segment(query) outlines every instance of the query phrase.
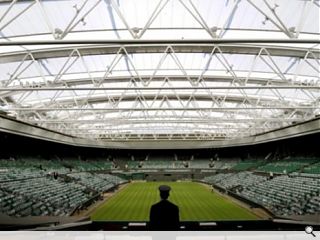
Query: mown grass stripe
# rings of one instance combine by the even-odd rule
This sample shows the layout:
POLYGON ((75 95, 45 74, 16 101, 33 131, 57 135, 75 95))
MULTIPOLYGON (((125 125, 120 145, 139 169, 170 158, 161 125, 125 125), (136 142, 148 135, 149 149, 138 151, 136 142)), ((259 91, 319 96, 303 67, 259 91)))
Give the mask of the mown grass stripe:
POLYGON ((169 200, 178 205, 180 209, 180 219, 186 221, 225 220, 245 220, 258 219, 258 217, 248 210, 225 198, 198 183, 190 182, 136 182, 130 184, 118 193, 113 196, 105 203, 95 210, 91 217, 94 220, 125 221, 148 221, 149 217, 149 212, 152 205, 160 200, 158 188, 161 184, 165 184, 170 185, 172 189, 169 200))

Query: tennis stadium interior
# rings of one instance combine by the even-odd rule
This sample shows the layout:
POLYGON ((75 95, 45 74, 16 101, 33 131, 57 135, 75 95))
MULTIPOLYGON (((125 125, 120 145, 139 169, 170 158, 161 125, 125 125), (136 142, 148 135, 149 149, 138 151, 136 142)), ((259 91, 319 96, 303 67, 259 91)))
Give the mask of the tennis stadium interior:
POLYGON ((160 200, 158 187, 163 184, 171 186, 169 200, 179 207, 180 230, 301 230, 307 225, 320 227, 320 8, 320 0, 65 0, 61 1, 43 0, 0 0, 0 230, 149 230, 149 208, 160 200))

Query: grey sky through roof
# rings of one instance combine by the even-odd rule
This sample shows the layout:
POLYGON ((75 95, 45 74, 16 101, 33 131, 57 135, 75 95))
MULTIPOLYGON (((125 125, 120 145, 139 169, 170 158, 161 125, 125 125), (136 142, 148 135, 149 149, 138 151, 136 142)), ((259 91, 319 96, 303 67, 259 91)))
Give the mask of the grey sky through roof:
POLYGON ((319 1, 289 0, 228 0, 202 1, 163 0, 157 1, 131 0, 37 1, 0 1, 0 43, 19 42, 19 46, 0 46, 0 110, 19 120, 76 137, 103 140, 171 140, 175 139, 208 140, 226 140, 255 135, 311 119, 320 114, 319 39, 319 1), (267 39, 275 42, 239 43, 214 43, 218 40, 243 39, 267 39), (116 44, 68 44, 68 40, 114 40, 116 44), (47 41, 60 41, 60 45, 24 45, 23 41, 47 41), (192 39, 214 41, 211 43, 192 43, 192 39), (139 40, 160 40, 151 45, 139 40), (121 44, 121 40, 137 40, 131 44, 121 44), (287 40, 287 43, 277 43, 276 39, 287 40), (313 40, 307 44, 298 41, 313 40))

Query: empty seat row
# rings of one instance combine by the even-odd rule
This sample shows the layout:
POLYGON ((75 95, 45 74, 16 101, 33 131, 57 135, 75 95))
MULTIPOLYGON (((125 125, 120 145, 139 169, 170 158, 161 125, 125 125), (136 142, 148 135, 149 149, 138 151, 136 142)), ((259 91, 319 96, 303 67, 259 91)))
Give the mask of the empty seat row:
POLYGON ((288 175, 277 176, 273 178, 269 178, 250 172, 242 172, 238 173, 222 173, 209 176, 204 178, 203 181, 210 183, 229 190, 239 195, 264 206, 273 212, 274 214, 283 216, 294 215, 312 214, 320 212, 320 179, 318 178, 295 176, 286 176, 288 175))
POLYGON ((78 207, 87 202, 95 196, 97 195, 97 192, 103 192, 114 187, 115 186, 124 182, 122 178, 108 174, 80 173, 75 173, 73 174, 69 174, 71 178, 59 177, 56 179, 50 176, 35 178, 24 179, 13 181, 2 182, 0 185, 0 212, 12 216, 27 216, 31 215, 36 216, 44 216, 48 215, 53 216, 65 216, 70 214, 78 207))

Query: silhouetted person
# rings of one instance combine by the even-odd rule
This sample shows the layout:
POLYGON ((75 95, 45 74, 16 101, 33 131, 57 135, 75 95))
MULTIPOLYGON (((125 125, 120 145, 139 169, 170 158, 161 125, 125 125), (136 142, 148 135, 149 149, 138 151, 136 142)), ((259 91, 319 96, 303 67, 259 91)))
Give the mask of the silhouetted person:
POLYGON ((151 230, 178 230, 179 228, 179 207, 167 200, 169 196, 169 192, 171 189, 169 186, 165 185, 161 185, 159 188, 160 193, 161 201, 155 204, 151 207, 150 214, 150 220, 149 224, 151 230))

